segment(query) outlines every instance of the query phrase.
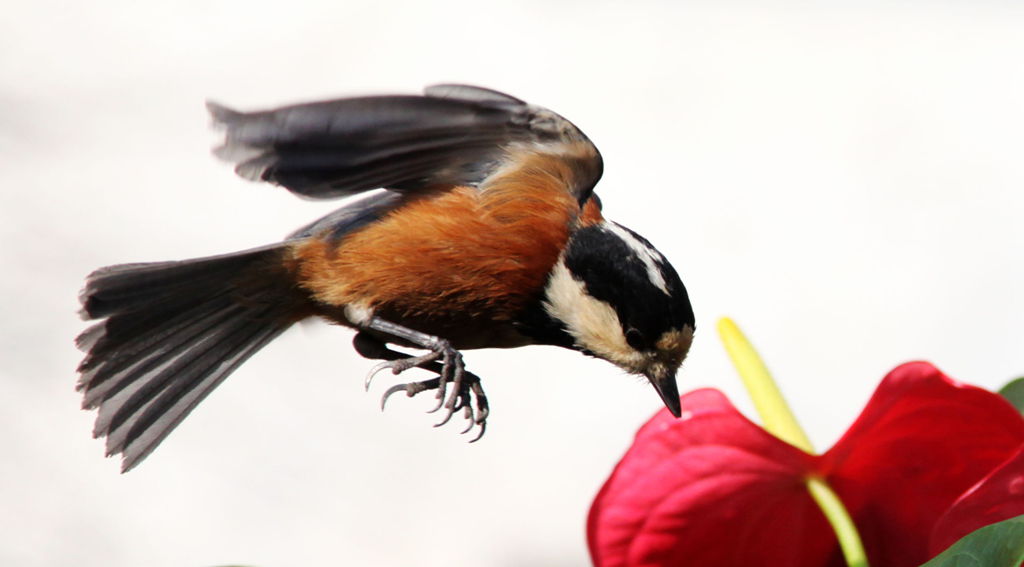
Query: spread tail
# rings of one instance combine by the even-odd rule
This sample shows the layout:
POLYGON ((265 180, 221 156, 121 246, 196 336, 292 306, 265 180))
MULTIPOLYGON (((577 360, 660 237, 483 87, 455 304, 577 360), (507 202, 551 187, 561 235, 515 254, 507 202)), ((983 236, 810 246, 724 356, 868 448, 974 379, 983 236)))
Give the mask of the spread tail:
POLYGON ((182 261, 117 265, 102 268, 89 275, 81 295, 82 313, 84 319, 103 319, 76 338, 76 345, 87 354, 77 370, 81 373, 78 389, 84 393, 83 408, 99 410, 93 436, 106 438, 107 455, 123 454, 122 471, 128 471, 146 457, 188 414, 207 395, 239 365, 300 318, 302 308, 281 261, 283 244, 230 254, 182 261))

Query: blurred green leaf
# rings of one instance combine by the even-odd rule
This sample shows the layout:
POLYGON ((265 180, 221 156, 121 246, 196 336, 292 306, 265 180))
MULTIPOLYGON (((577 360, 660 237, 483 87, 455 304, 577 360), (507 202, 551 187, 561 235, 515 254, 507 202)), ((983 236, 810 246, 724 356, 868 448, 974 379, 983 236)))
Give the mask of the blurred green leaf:
POLYGON ((936 557, 926 563, 921 567, 1018 567, 1024 559, 1024 515, 981 528, 963 538, 936 557))
POLYGON ((1005 385, 998 393, 1007 399, 1024 415, 1024 377, 1021 377, 1014 380, 1005 385))

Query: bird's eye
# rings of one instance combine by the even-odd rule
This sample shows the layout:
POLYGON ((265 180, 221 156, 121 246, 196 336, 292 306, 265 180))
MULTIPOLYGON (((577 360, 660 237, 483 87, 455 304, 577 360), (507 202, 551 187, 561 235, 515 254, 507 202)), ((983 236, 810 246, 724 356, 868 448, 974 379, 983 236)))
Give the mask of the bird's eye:
POLYGON ((645 342, 643 334, 635 328, 630 328, 626 331, 625 338, 628 344, 633 348, 637 350, 644 350, 645 342))

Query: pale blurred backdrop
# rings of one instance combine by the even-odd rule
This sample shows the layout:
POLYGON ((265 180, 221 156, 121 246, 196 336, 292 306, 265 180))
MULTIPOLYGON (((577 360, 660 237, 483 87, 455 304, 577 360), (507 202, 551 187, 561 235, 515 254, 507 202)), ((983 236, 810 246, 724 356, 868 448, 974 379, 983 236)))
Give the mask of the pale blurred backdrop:
POLYGON ((317 323, 296 327, 236 371, 141 467, 124 476, 90 436, 94 415, 80 410, 75 380, 78 290, 86 273, 103 264, 207 256, 271 242, 338 205, 299 201, 282 189, 244 182, 212 157, 205 98, 248 109, 343 95, 416 92, 426 83, 465 82, 496 88, 563 113, 588 133, 605 155, 606 173, 598 188, 608 216, 644 234, 672 260, 688 286, 698 318, 698 338, 679 378, 680 389, 720 387, 751 417, 750 405, 716 337, 716 318, 732 315, 759 347, 820 451, 829 447, 853 419, 885 372, 906 359, 929 359, 958 379, 993 388, 1024 372, 1024 5, 1017 2, 659 2, 539 1, 494 5, 481 1, 280 3, 205 0, 172 2, 9 2, 0 21, 0 467, 0 564, 7 566, 204 566, 208 565, 557 566, 587 564, 584 527, 590 501, 642 422, 662 406, 652 388, 604 363, 554 348, 469 352, 468 366, 484 378, 492 405, 489 433, 471 446, 454 425, 433 430, 428 399, 394 398, 383 415, 377 406, 387 375, 366 395, 361 382, 371 364, 352 353, 350 331, 317 323))

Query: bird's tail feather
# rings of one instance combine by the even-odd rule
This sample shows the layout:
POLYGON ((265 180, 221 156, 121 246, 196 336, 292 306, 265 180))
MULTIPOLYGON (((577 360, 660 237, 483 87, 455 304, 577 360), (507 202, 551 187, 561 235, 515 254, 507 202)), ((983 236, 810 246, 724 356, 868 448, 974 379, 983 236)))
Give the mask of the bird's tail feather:
POLYGON ((75 342, 87 355, 79 367, 81 375, 78 387, 84 394, 84 408, 99 408, 94 435, 107 437, 107 455, 123 454, 122 470, 127 471, 144 459, 203 398, 244 361, 301 317, 301 300, 291 286, 281 260, 282 244, 226 255, 175 262, 128 264, 101 268, 89 276, 81 296, 83 319, 104 319, 83 332, 75 342))

